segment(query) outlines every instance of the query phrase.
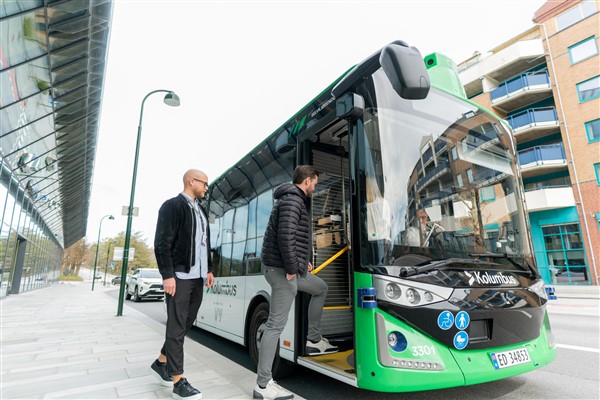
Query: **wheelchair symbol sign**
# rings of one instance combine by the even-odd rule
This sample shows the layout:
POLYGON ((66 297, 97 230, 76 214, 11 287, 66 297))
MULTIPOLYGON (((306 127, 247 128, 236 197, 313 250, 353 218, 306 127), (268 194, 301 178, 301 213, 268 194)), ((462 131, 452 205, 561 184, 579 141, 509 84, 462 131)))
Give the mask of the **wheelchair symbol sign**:
POLYGON ((442 311, 439 315, 437 319, 437 321, 438 327, 444 330, 448 330, 449 329, 453 326, 454 322, 454 318, 453 314, 449 311, 442 311))

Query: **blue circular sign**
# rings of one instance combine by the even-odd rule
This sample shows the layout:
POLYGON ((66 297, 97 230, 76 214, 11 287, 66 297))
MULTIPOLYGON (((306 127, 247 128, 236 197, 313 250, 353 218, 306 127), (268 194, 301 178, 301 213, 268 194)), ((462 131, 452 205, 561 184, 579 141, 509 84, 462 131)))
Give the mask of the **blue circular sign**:
POLYGON ((438 317, 437 320, 438 327, 444 330, 447 330, 451 328, 454 324, 454 318, 453 314, 449 311, 446 310, 441 312, 438 317))
POLYGON ((454 336, 453 343, 455 348, 459 350, 460 350, 464 349, 467 345, 469 341, 469 337, 467 333, 464 331, 460 331, 454 336))
POLYGON ((456 316, 455 320, 455 324, 458 329, 461 330, 465 330, 468 326, 470 322, 470 318, 467 312, 463 311, 460 311, 456 316))

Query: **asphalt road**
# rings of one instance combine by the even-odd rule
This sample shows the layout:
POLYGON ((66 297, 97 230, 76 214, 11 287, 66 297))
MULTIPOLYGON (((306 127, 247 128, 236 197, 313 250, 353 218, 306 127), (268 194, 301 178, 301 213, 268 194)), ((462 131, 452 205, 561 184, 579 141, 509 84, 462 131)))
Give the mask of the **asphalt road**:
MULTIPOLYGON (((557 359, 550 365, 523 375, 499 381, 465 387, 439 390, 408 393, 382 393, 358 389, 299 366, 294 371, 293 375, 280 381, 282 385, 306 399, 324 400, 331 399, 366 399, 389 400, 462 399, 466 400, 495 399, 513 399, 517 400, 534 399, 600 399, 600 319, 597 310, 582 315, 575 313, 550 313, 550 320, 557 344, 557 359)), ((220 353, 231 360, 253 371, 256 371, 244 347, 194 327, 188 337, 220 353)), ((162 323, 167 322, 162 301, 145 301, 138 303, 127 301, 127 305, 133 306, 139 311, 162 323)), ((118 289, 107 293, 118 300, 118 289)))

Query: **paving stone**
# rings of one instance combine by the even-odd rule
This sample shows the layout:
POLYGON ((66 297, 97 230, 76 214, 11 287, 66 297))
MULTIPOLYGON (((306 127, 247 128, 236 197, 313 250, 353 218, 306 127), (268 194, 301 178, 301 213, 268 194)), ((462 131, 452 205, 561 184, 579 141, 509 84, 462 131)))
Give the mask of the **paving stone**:
MULTIPOLYGON (((159 385, 149 373, 149 366, 157 356, 164 339, 164 324, 157 322, 125 305, 123 317, 115 317, 116 300, 105 292, 116 288, 91 290, 91 283, 86 282, 76 285, 55 285, 2 299, 2 362, 0 372, 2 379, 1 399, 171 399, 172 389, 159 385)), ((205 399, 250 399, 256 374, 187 338, 184 349, 186 374, 192 384, 202 390, 205 399)))

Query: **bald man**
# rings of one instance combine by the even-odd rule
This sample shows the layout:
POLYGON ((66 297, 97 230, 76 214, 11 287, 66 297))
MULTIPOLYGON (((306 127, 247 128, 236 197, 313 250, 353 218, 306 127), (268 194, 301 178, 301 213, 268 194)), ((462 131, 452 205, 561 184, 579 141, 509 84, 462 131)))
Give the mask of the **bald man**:
POLYGON ((183 347, 185 336, 196 318, 203 297, 203 286, 211 287, 214 281, 210 253, 210 239, 208 219, 206 212, 200 205, 200 201, 205 195, 208 189, 208 176, 203 172, 192 168, 183 175, 183 190, 179 195, 164 202, 159 211, 154 244, 156 258, 163 281, 167 310, 167 319, 165 341, 158 357, 151 366, 150 371, 163 386, 173 386, 172 398, 180 400, 184 399, 189 400, 202 398, 201 392, 192 386, 183 375, 184 354, 183 347))

